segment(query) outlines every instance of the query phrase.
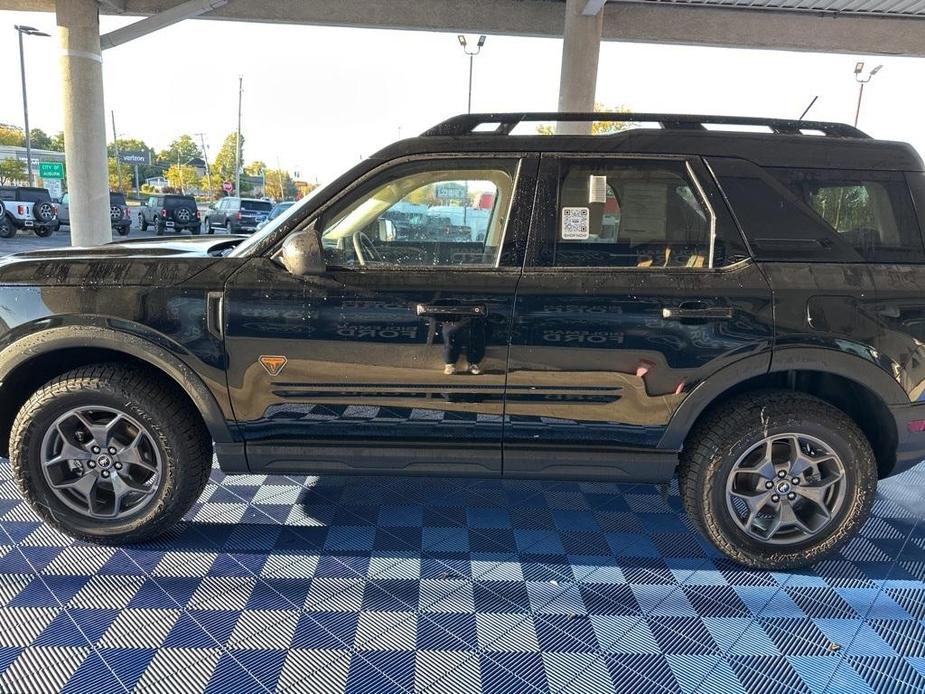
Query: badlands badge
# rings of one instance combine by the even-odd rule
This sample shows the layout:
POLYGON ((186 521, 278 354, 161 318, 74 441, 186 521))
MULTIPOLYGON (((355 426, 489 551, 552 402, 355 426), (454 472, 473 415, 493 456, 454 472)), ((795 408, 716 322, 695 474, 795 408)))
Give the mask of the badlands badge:
POLYGON ((268 374, 274 377, 279 375, 287 363, 287 357, 279 355, 260 355, 258 362, 264 367, 268 374))

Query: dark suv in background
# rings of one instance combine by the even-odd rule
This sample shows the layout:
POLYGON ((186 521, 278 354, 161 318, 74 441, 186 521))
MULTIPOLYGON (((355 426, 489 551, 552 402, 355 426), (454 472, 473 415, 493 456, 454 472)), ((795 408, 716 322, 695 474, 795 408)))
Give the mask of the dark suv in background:
POLYGON ((194 235, 201 234, 201 219, 196 201, 192 196, 172 194, 150 196, 139 208, 139 218, 142 231, 147 231, 150 225, 154 227, 158 236, 170 231, 181 232, 188 229, 194 235))
POLYGON ((214 233, 214 229, 221 229, 227 233, 253 232, 267 219, 273 208, 273 203, 269 201, 249 198, 226 197, 212 204, 206 215, 206 226, 209 233, 214 233))
POLYGON ((249 238, 151 239, 90 249, 65 249, 8 255, 0 264, 0 305, 17 308, 4 313, 0 343, 0 433, 24 497, 47 522, 81 539, 110 543, 133 542, 159 534, 188 511, 209 478, 213 449, 227 474, 402 474, 667 483, 676 476, 688 516, 721 551, 743 564, 774 569, 821 561, 855 535, 868 516, 879 478, 904 471, 925 457, 925 170, 909 145, 871 139, 851 126, 817 122, 647 114, 543 114, 462 115, 377 153, 249 238), (515 135, 514 128, 529 121, 604 120, 657 122, 659 126, 607 135, 515 135), (419 225, 413 236, 397 231, 397 210, 464 220, 481 238, 419 225), (732 132, 731 125, 766 131, 732 132))
MULTIPOLYGON (((131 213, 124 194, 120 192, 109 191, 111 229, 119 235, 123 236, 128 235, 131 227, 131 213)), ((61 225, 69 227, 69 206, 70 198, 69 193, 64 193, 59 206, 59 210, 58 214, 61 225)))

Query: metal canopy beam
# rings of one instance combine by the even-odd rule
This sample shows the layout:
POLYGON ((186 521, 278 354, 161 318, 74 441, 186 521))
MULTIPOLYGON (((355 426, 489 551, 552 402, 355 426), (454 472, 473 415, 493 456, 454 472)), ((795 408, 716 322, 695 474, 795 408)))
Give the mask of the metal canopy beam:
POLYGON ((593 16, 598 14, 604 7, 608 0, 587 0, 584 8, 581 13, 586 16, 593 16))
MULTIPOLYGON (((125 43, 184 20, 200 16, 222 6, 226 5, 228 0, 190 0, 179 5, 164 10, 137 22, 105 34, 100 37, 101 48, 105 50, 125 43)), ((104 4, 112 6, 109 1, 104 4)))

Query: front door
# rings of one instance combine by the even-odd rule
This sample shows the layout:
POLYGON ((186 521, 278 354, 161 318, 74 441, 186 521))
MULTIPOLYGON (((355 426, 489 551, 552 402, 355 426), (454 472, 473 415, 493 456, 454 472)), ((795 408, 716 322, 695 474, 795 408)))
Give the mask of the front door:
POLYGON ((312 472, 400 472, 428 474, 500 475, 504 388, 515 291, 521 273, 524 243, 535 181, 536 159, 511 156, 474 158, 429 158, 383 167, 325 208, 314 218, 314 230, 321 232, 329 270, 320 276, 294 277, 269 257, 253 258, 230 280, 223 298, 230 397, 247 449, 251 470, 312 472))
POLYGON ((537 197, 551 203, 536 208, 525 271, 517 294, 507 389, 504 474, 510 476, 661 480, 671 476, 677 461, 676 451, 658 451, 671 417, 699 383, 718 370, 750 355, 770 362, 772 331, 771 292, 763 275, 745 253, 742 239, 702 163, 695 158, 592 158, 545 156, 541 165, 537 197))

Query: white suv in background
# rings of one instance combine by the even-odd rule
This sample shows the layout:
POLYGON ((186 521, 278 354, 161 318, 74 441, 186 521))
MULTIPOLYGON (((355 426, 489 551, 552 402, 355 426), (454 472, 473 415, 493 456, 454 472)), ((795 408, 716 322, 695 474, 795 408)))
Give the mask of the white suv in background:
POLYGON ((13 237, 18 229, 28 229, 34 231, 37 236, 48 237, 60 227, 57 207, 52 201, 49 193, 45 188, 27 187, 0 186, 0 202, 2 202, 4 213, 0 223, 0 237, 7 238, 13 237))

